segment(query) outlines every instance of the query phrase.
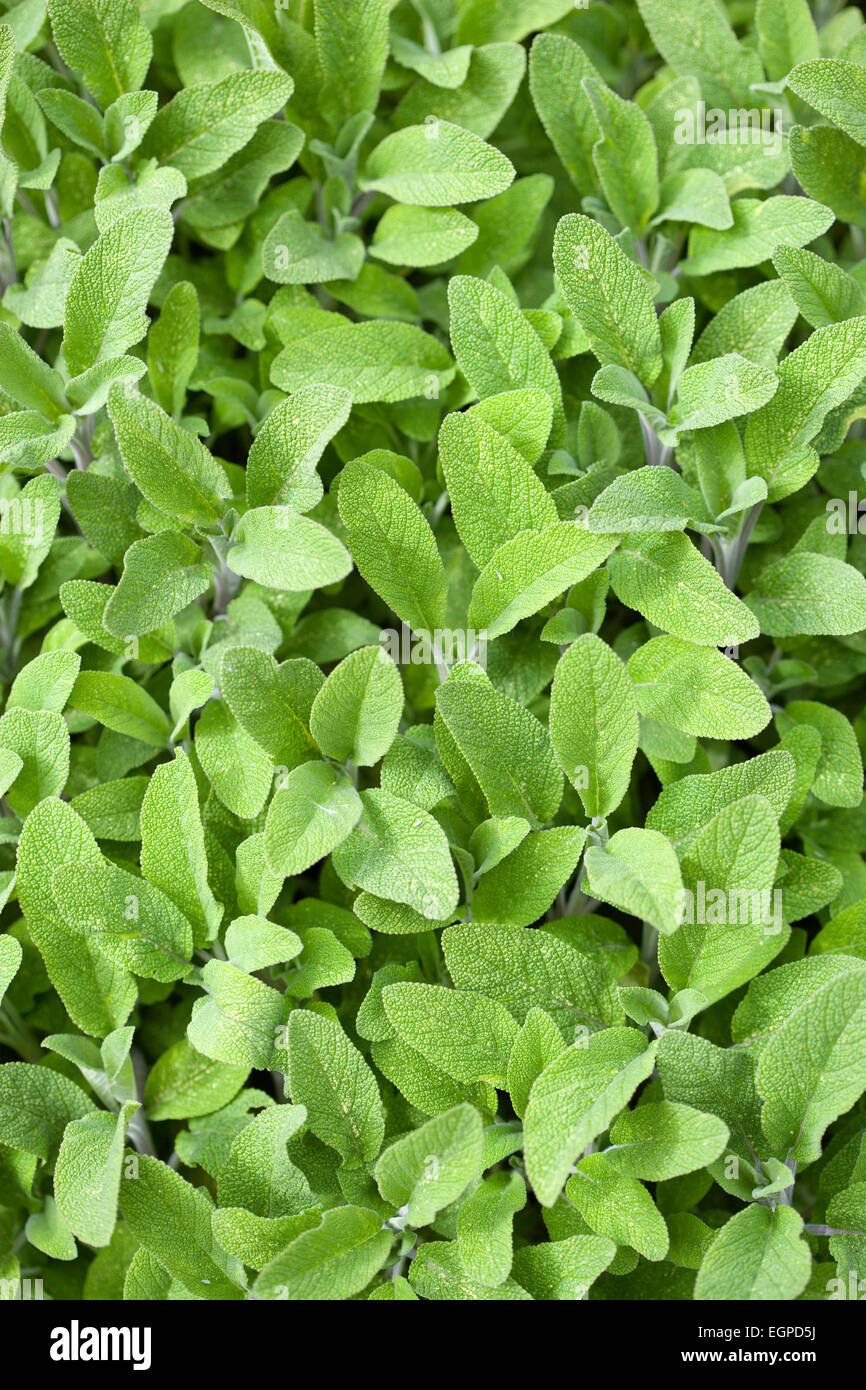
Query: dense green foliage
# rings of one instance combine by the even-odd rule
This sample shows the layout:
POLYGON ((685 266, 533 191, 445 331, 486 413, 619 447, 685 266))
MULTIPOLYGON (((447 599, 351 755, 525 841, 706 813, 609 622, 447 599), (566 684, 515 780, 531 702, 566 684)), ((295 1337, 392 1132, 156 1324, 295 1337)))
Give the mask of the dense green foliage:
POLYGON ((834 1299, 866 1296, 866 818, 863 795, 866 556, 866 29, 860 10, 822 0, 300 0, 2 0, 0 36, 0 794, 0 1294, 40 1279, 46 1297, 77 1299, 834 1299))

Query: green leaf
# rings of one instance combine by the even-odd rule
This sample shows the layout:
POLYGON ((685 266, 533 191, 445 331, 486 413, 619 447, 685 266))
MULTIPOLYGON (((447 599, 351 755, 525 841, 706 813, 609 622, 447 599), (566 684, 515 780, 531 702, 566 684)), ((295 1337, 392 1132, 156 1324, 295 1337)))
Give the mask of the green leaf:
POLYGON ((300 515, 289 506, 268 506, 248 510, 240 520, 234 543, 227 556, 227 564, 235 573, 253 580, 267 588, 298 592, 321 587, 338 582, 351 572, 351 558, 342 543, 325 527, 311 518, 300 515))
POLYGON ((587 816, 606 818, 621 802, 627 790, 638 742, 638 717, 634 691, 623 663, 602 640, 589 632, 576 640, 558 661, 551 692, 550 734, 554 752, 566 775, 579 792, 587 816))
POLYGON ((564 1239, 521 1247, 515 1251, 513 1268, 514 1278, 535 1300, 554 1301, 575 1301, 583 1298, 591 1285, 608 1266, 616 1253, 615 1243, 603 1237, 592 1235, 574 1235, 564 1239))
POLYGON ((21 766, 6 793, 6 799, 11 809, 23 819, 44 798, 57 796, 65 787, 69 772, 69 733, 61 715, 49 710, 33 710, 16 706, 0 717, 0 747, 15 755, 20 760, 21 766))
POLYGON ((543 390, 551 399, 558 430, 562 429, 563 414, 561 388, 556 370, 543 343, 518 305, 499 289, 481 279, 462 275, 451 278, 448 289, 451 341, 457 363, 472 388, 481 399, 517 388, 529 386, 543 390))
POLYGON ((593 1231, 622 1245, 629 1246, 651 1261, 663 1260, 669 1250, 669 1237, 665 1221, 646 1188, 633 1177, 625 1175, 612 1165, 605 1153, 591 1153, 578 1162, 575 1175, 567 1182, 566 1195, 593 1231))
POLYGON ((350 781, 332 766, 320 761, 310 761, 294 769, 274 796, 268 810, 264 833, 264 850, 268 867, 282 878, 304 872, 346 839, 362 813, 362 803, 350 781))
POLYGON ((608 1162, 620 1172, 631 1177, 655 1182, 667 1180, 703 1167, 718 1158, 725 1149, 729 1135, 728 1126, 715 1115, 667 1101, 642 1105, 621 1115, 610 1130, 611 1146, 605 1153, 608 1162))
POLYGON ((779 730, 784 735, 803 725, 816 729, 820 736, 821 747, 811 786, 814 793, 820 800, 831 806, 856 807, 860 805, 863 795, 863 763, 852 725, 841 711, 819 702, 799 700, 789 703, 777 718, 779 730))
POLYGON ((685 14, 672 13, 665 0, 639 0, 640 14, 660 54, 675 73, 696 77, 708 106, 719 106, 726 110, 732 106, 748 105, 752 97, 751 84, 761 82, 764 74, 756 53, 740 44, 733 31, 724 8, 710 0, 697 0, 685 14))
POLYGON ((330 123, 339 130, 349 118, 361 112, 370 112, 376 109, 389 46, 389 4, 383 0, 314 0, 316 51, 323 84, 322 107, 330 123))
POLYGON ((68 410, 62 376, 40 359, 20 334, 7 323, 2 322, 0 329, 0 386, 12 399, 27 409, 35 411, 55 421, 68 410))
POLYGON ((183 1119, 210 1114, 228 1103, 240 1089, 249 1074, 249 1068, 222 1063, 198 1053, 185 1036, 161 1055, 150 1070, 145 1090, 144 1101, 149 1118, 154 1121, 183 1119))
POLYGON ((744 598, 760 622, 762 631, 775 639, 806 634, 844 636, 861 631, 866 627, 866 580, 854 567, 832 557, 803 551, 793 552, 763 569, 754 587, 744 598))
POLYGON ((564 217, 558 225, 554 243, 554 263, 557 276, 568 305, 587 335, 592 350, 602 364, 616 364, 631 372, 646 386, 651 386, 662 370, 661 344, 657 319, 649 291, 639 269, 624 253, 603 227, 581 213, 564 217))
POLYGON ((670 839, 679 851, 688 849, 700 828, 705 825, 724 807, 753 794, 758 794, 768 802, 777 818, 781 816, 791 798, 795 782, 795 766, 793 756, 782 747, 707 774, 687 776, 665 788, 647 816, 646 827, 659 831, 670 839))
POLYGON ((587 521, 589 530, 600 533, 674 531, 698 524, 698 529, 710 531, 712 527, 706 508, 699 494, 685 483, 680 475, 667 468, 649 465, 621 475, 613 480, 593 502, 587 521))
POLYGON ((566 588, 583 580, 607 558, 616 542, 614 537, 591 535, 575 522, 563 521, 539 531, 522 531, 496 550, 477 579, 470 602, 469 621, 473 629, 485 632, 488 640, 493 640, 514 628, 518 622, 543 608, 566 588))
POLYGON ((676 935, 659 944, 659 966, 673 989, 698 989, 712 1003, 751 978, 781 950, 785 940, 785 926, 771 892, 776 875, 779 850, 778 824, 770 804, 755 794, 724 807, 695 837, 682 861, 683 882, 687 891, 682 900, 682 925, 676 935))
POLYGON ((206 706, 195 727, 195 749, 204 772, 218 797, 227 810, 245 820, 252 820, 263 809, 272 785, 274 765, 271 757, 241 726, 221 702, 212 699, 206 706))
POLYGON ((474 992, 448 989, 442 986, 408 982, 387 985, 381 994, 386 1014, 398 1037, 456 1080, 468 1083, 484 1080, 505 1087, 509 1053, 519 1030, 514 1018, 503 1005, 474 992))
POLYGON ((271 381, 281 389, 294 394, 315 384, 350 393, 356 405, 373 402, 396 403, 416 397, 436 398, 454 377, 454 369, 449 352, 436 338, 412 324, 378 321, 344 322, 322 327, 299 341, 290 342, 274 360, 271 370, 271 381))
POLYGON ((344 883, 398 903, 405 903, 428 920, 442 921, 456 908, 459 894, 456 875, 444 833, 434 819, 415 805, 383 790, 370 790, 360 793, 364 810, 360 821, 351 834, 333 853, 333 865, 344 883))
POLYGON ((74 1260, 78 1252, 74 1238, 65 1225, 53 1197, 47 1196, 42 1210, 31 1214, 26 1223, 25 1232, 29 1244, 53 1259, 68 1261, 74 1260))
POLYGON ((86 671, 78 675, 69 697, 69 703, 76 709, 109 728, 157 748, 165 747, 169 736, 169 724, 166 716, 152 696, 130 677, 106 672, 86 671))
POLYGON ((146 499, 156 507, 179 520, 210 527, 220 520, 231 490, 223 468, 194 436, 179 426, 157 405, 138 395, 128 396, 120 387, 113 387, 109 395, 108 409, 126 470, 146 499))
POLYGON ((689 256, 682 264, 684 273, 696 277, 732 269, 754 266, 769 258, 781 246, 801 247, 823 234, 835 219, 833 212, 821 203, 800 197, 779 195, 762 201, 751 198, 737 198, 731 205, 734 221, 730 229, 718 230, 697 226, 692 229, 689 240, 689 256))
POLYGON ((220 679, 221 692, 234 717, 249 735, 271 755, 275 763, 288 771, 316 754, 319 750, 309 730, 309 718, 313 702, 325 678, 313 663, 302 658, 287 661, 278 665, 269 653, 250 647, 231 645, 223 657, 220 679))
POLYGON ((819 49, 817 32, 807 0, 758 0, 755 18, 761 57, 769 77, 773 82, 786 78, 801 57, 817 58, 819 49))
POLYGON ((527 1013, 521 1029, 514 1043, 509 1058, 507 1078, 507 1086, 515 1112, 523 1118, 533 1083, 547 1065, 565 1050, 565 1044, 560 1031, 553 1019, 542 1008, 532 1007, 527 1013))
POLYGON ((479 670, 477 675, 459 680, 451 678, 437 692, 437 712, 481 787, 491 815, 499 816, 524 815, 532 823, 545 823, 555 815, 562 797, 562 779, 546 730, 532 714, 517 702, 498 692, 479 670))
POLYGON ((119 1116, 98 1112, 70 1122, 66 1128, 55 1165, 54 1192, 59 1212, 67 1228, 79 1239, 98 1248, 108 1245, 115 1227, 123 1161, 124 1139, 127 1119, 140 1107, 134 1102, 123 1106, 119 1116))
POLYGON ((702 226, 723 230, 733 226, 733 214, 724 179, 712 169, 690 168, 669 172, 662 181, 659 192, 659 210, 652 220, 652 225, 667 221, 696 223, 702 226))
POLYGON ((779 248, 773 258, 773 263, 795 302, 799 311, 814 328, 826 327, 866 313, 866 295, 853 277, 840 267, 805 249, 779 248))
POLYGON ((542 530, 558 522, 555 504, 528 462, 504 436, 473 412, 447 415, 440 431, 439 440, 440 455, 456 527, 472 560, 481 568, 487 564, 501 545, 526 530, 542 530))
POLYGON ((23 954, 21 945, 16 938, 5 933, 0 938, 0 1004, 9 985, 15 977, 21 963, 23 954))
POLYGON ((593 148, 598 138, 598 125, 582 82, 584 78, 596 78, 597 70, 580 45, 562 33, 540 32, 534 39, 530 55, 529 72, 530 91, 540 120, 563 165, 580 193, 589 194, 596 190, 597 176, 592 159, 593 148))
POLYGON ((819 124, 808 127, 793 124, 789 131, 788 146, 793 173, 808 195, 832 208, 836 215, 860 227, 866 220, 866 203, 862 194, 863 147, 838 128, 819 124))
POLYGON ((341 388, 316 385, 298 391, 290 398, 280 402, 266 418, 257 434, 249 453, 246 474, 247 499, 252 508, 284 502, 300 512, 309 511, 322 498, 323 486, 315 469, 328 443, 347 421, 352 403, 349 393, 341 388))
POLYGON ((677 387, 677 401, 669 416, 670 425, 677 431, 704 429, 755 411, 766 404, 776 393, 778 382, 775 375, 735 352, 688 367, 680 378, 677 387))
POLYGON ((706 361, 734 350, 766 367, 774 369, 778 356, 796 318, 796 308, 784 283, 776 280, 762 282, 743 291, 725 304, 703 330, 693 350, 692 357, 695 362, 706 361))
POLYGON ((138 1159, 138 1177, 120 1182, 120 1209, 134 1236, 189 1293, 201 1298, 230 1301, 244 1298, 242 1267, 223 1252, 215 1241, 212 1228, 214 1208, 204 1188, 192 1186, 177 1173, 156 1158, 143 1156, 138 1159))
POLYGON ((799 1002, 762 1051, 755 1077, 760 1093, 766 1097, 762 1114, 762 1127, 774 1151, 783 1159, 789 1155, 807 1164, 820 1156, 822 1139, 828 1124, 849 1109, 866 1088, 866 1076, 861 1038, 866 1021, 866 961, 852 962, 849 971, 829 980, 799 1002))
POLYGON ((430 1224, 438 1212, 455 1201, 481 1172, 483 1139, 482 1122, 477 1110, 465 1102, 429 1120, 385 1149, 376 1163, 375 1176, 382 1197, 396 1208, 406 1207, 407 1224, 419 1228, 430 1224))
POLYGON ((436 1240, 427 1242, 421 1247, 410 1271, 410 1281, 413 1288, 425 1299, 439 1301, 467 1300, 472 1301, 486 1300, 531 1301, 531 1296, 511 1278, 492 1288, 471 1279, 464 1270, 457 1241, 436 1240))
POLYGON ((152 773, 141 807, 141 870, 148 880, 165 894, 192 926, 194 945, 199 946, 212 939, 221 918, 221 908, 214 898, 208 883, 208 867, 195 777, 187 755, 178 749, 173 762, 162 764, 152 773))
POLYGON ((648 118, 636 103, 624 100, 594 77, 586 75, 582 82, 600 132, 600 138, 593 147, 592 156, 608 205, 624 227, 629 227, 637 236, 642 234, 659 202, 658 162, 655 138, 648 118))
POLYGON ((427 207, 446 207, 493 197, 507 189, 514 179, 514 168, 507 157, 473 133, 438 117, 432 124, 408 126, 389 135, 372 151, 366 162, 364 186, 386 194, 402 204, 427 207))
POLYGON ((236 918, 229 924, 225 936, 225 947, 231 963, 241 970, 249 973, 290 960, 304 949, 299 935, 252 913, 236 918))
POLYGON ((309 1127, 317 1137, 341 1154, 347 1168, 357 1168, 373 1162, 380 1150, 384 1134, 384 1121, 379 1090, 374 1074, 338 1023, 318 1013, 295 1009, 289 1017, 287 1083, 293 1102, 307 1109, 309 1127))
POLYGON ((154 322, 148 337, 148 374, 158 404, 169 414, 177 418, 182 410, 188 385, 195 368, 199 350, 199 303, 195 286, 189 281, 180 281, 171 288, 162 305, 159 319, 154 322))
POLYGON ((698 647, 677 637, 658 637, 645 644, 630 658, 627 669, 634 685, 638 707, 642 715, 663 720, 686 733, 699 737, 743 739, 753 737, 769 723, 770 709, 761 691, 732 659, 705 647, 698 647))
POLYGON ((768 482, 770 502, 777 501, 803 485, 817 466, 808 461, 816 457, 808 447, 818 432, 827 414, 848 397, 866 374, 865 319, 859 317, 817 329, 804 343, 785 358, 779 368, 779 388, 772 400, 749 420, 744 437, 745 454, 750 476, 761 476, 768 482))
POLYGON ((174 223, 165 209, 143 208, 120 218, 103 232, 81 260, 71 280, 65 301, 63 358, 71 375, 77 375, 94 366, 116 357, 141 340, 150 325, 144 310, 171 244, 174 223))
POLYGON ((305 1107, 280 1104, 261 1111, 243 1128, 233 1141, 227 1158, 218 1175, 218 1198, 221 1207, 240 1207, 260 1217, 273 1218, 295 1214, 301 1208, 312 1205, 312 1196, 305 1176, 288 1157, 285 1144, 306 1124, 305 1107))
POLYGON ((68 1124, 95 1112, 97 1108, 82 1089, 62 1074, 50 1068, 19 1062, 9 1062, 0 1066, 0 1140, 5 1145, 35 1155, 49 1163, 54 1161, 68 1124))
POLYGON ((141 148, 141 157, 158 159, 161 164, 170 164, 188 179, 201 178, 219 168, 248 142, 261 122, 278 112, 291 96, 294 84, 287 73, 272 71, 236 71, 219 80, 186 87, 161 109, 148 131, 141 148))
POLYGON ((775 1301, 796 1299, 807 1283, 811 1267, 811 1252, 802 1236, 803 1228, 802 1217, 790 1207, 781 1205, 773 1209, 755 1204, 740 1211, 721 1228, 703 1259, 695 1286, 695 1300, 775 1301))
POLYGON ((167 532, 134 543, 125 554, 123 575, 106 606, 103 619, 108 631, 121 638, 146 634, 159 628, 208 589, 211 582, 211 569, 203 560, 202 551, 190 538, 167 532))
POLYGON ((458 1249, 464 1270, 471 1279, 488 1287, 496 1287, 504 1283, 510 1272, 513 1258, 512 1237, 513 1218, 526 1204, 526 1186, 520 1174, 513 1172, 491 1172, 461 1205, 457 1220, 458 1249))
POLYGON ((387 1258, 392 1238, 389 1232, 382 1230, 380 1218, 367 1208, 349 1205, 325 1212, 320 1225, 299 1235, 259 1273, 254 1285, 256 1296, 262 1299, 286 1299, 292 1301, 313 1301, 351 1298, 365 1288, 387 1258))
POLYGON ((143 81, 150 63, 153 45, 149 30, 140 18, 138 4, 132 0, 54 0, 49 0, 48 8, 54 40, 62 57, 73 70, 82 74, 85 84, 105 109, 123 93, 135 91, 143 81))
POLYGON ((380 468, 359 460, 349 464, 340 475, 339 500, 340 517, 347 529, 352 558, 363 576, 401 620, 419 632, 433 633, 444 627, 447 582, 444 568, 429 524, 417 505, 399 484, 380 468))
POLYGON ((847 1275, 850 1289, 850 1271, 855 1269, 859 1281, 863 1276, 864 1253, 863 1248, 863 1238, 866 1225, 864 1202, 866 1195, 866 1183, 854 1182, 843 1192, 836 1194, 828 1205, 827 1212, 828 1224, 846 1231, 846 1235, 830 1238, 830 1249, 837 1262, 838 1275, 847 1275))
POLYGON ((675 932, 680 923, 682 880, 676 854, 670 842, 657 831, 633 828, 616 832, 604 846, 590 846, 585 855, 587 882, 592 894, 630 914, 650 922, 662 933, 668 935, 675 932))
POLYGON ((820 58, 816 56, 813 61, 799 62, 787 76, 787 86, 797 95, 861 145, 866 145, 866 83, 861 65, 836 58, 820 58))
POLYGON ((49 797, 31 811, 21 830, 18 848, 17 891, 31 938, 40 951, 51 980, 72 1020, 82 1031, 101 1038, 125 1023, 136 1001, 136 985, 130 974, 105 956, 92 938, 71 934, 59 918, 51 884, 55 869, 64 864, 100 865, 103 857, 87 825, 68 804, 49 797))
POLYGON ((394 204, 387 209, 377 225, 369 249, 370 255, 396 266, 424 267, 443 263, 458 255, 478 239, 478 227, 457 209, 416 207, 394 204))
POLYGON ((76 653, 64 650, 42 653, 20 669, 11 686, 6 703, 7 710, 18 707, 33 711, 46 710, 62 715, 80 667, 80 659, 76 653))
POLYGON ((199 979, 208 995, 195 1001, 188 1029, 189 1040, 196 1050, 218 1061, 261 1069, 269 1067, 278 1028, 283 1018, 283 1000, 279 992, 226 961, 211 958, 203 967, 199 979))
POLYGON ((637 1087, 653 1071, 655 1050, 636 1029, 614 1028, 584 1038, 552 1060, 533 1083, 524 1117, 526 1171, 537 1198, 545 1207, 553 1206, 579 1153, 602 1131, 628 1102, 637 1087))
POLYGON ((537 920, 550 908, 557 893, 570 879, 576 868, 586 837, 586 831, 580 826, 558 826, 552 828, 532 831, 517 847, 484 876, 475 891, 471 902, 476 920, 525 926, 537 920))
POLYGON ((651 623, 679 638, 708 647, 729 645, 750 640, 759 634, 758 624, 742 602, 728 589, 715 569, 681 532, 663 534, 639 533, 624 538, 607 565, 612 587, 620 601, 638 611, 651 623))
POLYGON ((385 754, 395 739, 403 708, 404 698, 402 682, 397 668, 382 647, 362 647, 349 655, 332 671, 316 696, 310 712, 310 731, 324 755, 344 763, 351 760, 356 766, 372 766, 385 754))
POLYGON ((103 865, 76 864, 62 865, 53 872, 52 887, 59 914, 70 930, 83 934, 93 933, 101 950, 118 964, 141 976, 166 982, 181 978, 190 972, 189 959, 192 953, 192 935, 190 926, 170 901, 154 886, 106 861, 103 865))
POLYGON ((364 243, 357 237, 345 231, 331 241, 323 228, 307 222, 296 208, 292 208, 281 216, 269 232, 262 249, 263 265, 267 278, 281 284, 303 285, 340 280, 356 281, 364 262, 364 243))
MULTIPOLYGON (((441 944, 452 981, 458 990, 471 990, 504 1004, 522 1025, 532 1011, 544 1010, 544 1017, 554 1020, 564 1038, 570 1041, 577 1033, 622 1023, 622 1014, 608 970, 593 956, 582 953, 543 930, 475 922, 450 926, 442 933, 441 944)), ((548 1044, 550 1036, 542 1031, 542 1036, 548 1044)))

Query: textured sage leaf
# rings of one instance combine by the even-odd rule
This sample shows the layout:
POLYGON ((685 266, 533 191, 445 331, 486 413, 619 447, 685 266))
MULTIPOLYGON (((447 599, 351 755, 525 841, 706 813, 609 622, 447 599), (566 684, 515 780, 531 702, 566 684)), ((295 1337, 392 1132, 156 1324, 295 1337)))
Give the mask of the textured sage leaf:
POLYGON ((766 726, 770 717, 769 707, 760 689, 733 660, 720 653, 678 638, 665 636, 651 639, 630 658, 628 666, 640 713, 659 718, 688 734, 713 738, 740 738, 753 736, 766 726))
POLYGON ((709 647, 745 642, 759 635, 757 621, 740 600, 727 589, 718 573, 681 532, 658 535, 639 533, 623 539, 610 561, 609 570, 612 587, 620 600, 643 615, 647 620, 675 637, 709 647))
POLYGON ((519 1028, 511 1014, 503 1005, 472 992, 410 982, 390 984, 383 990, 382 999, 385 1011, 398 1036, 458 1081, 469 1082, 485 1080, 505 1086, 509 1053, 519 1028))
POLYGON ((348 836, 362 812, 362 803, 350 781, 329 764, 313 760, 298 767, 288 775, 269 806, 264 833, 264 850, 268 866, 280 876, 301 873, 327 854, 348 836))
POLYGON ((154 1158, 144 1155, 139 1161, 139 1178, 121 1182, 120 1209, 137 1240, 192 1294, 206 1299, 239 1300, 243 1297, 243 1268, 223 1252, 214 1239, 212 1221, 214 1208, 202 1189, 194 1187, 165 1164, 154 1158))
POLYGON ((483 1140, 481 1119, 477 1111, 468 1104, 462 1104, 431 1119, 384 1150, 376 1164, 376 1180, 381 1194, 397 1208, 407 1206, 407 1221, 414 1226, 426 1226, 438 1211, 454 1202, 480 1172, 483 1140))
POLYGON ((616 1028, 583 1039, 553 1059, 534 1081, 524 1117, 526 1163, 529 1180, 540 1202, 547 1208, 554 1204, 578 1155, 611 1121, 628 1102, 636 1087, 651 1074, 654 1064, 654 1046, 648 1046, 643 1035, 632 1029, 616 1028))
POLYGON ((680 923, 682 879, 676 853, 668 840, 656 830, 626 829, 615 833, 603 847, 589 846, 585 856, 588 884, 594 895, 628 913, 651 923, 666 936, 675 932, 680 923))
POLYGON ((400 203, 428 207, 445 207, 492 197, 508 188, 514 177, 514 169, 507 157, 472 133, 445 120, 437 120, 433 126, 409 126, 386 137, 368 156, 365 168, 367 186, 387 194, 400 203))
POLYGON ((446 417, 439 435, 440 457, 448 488, 455 524, 470 556, 480 568, 487 564, 501 545, 525 530, 543 530, 557 522, 556 507, 540 480, 526 460, 506 437, 476 414, 462 413, 446 417))
POLYGON ((797 1298, 808 1279, 810 1266, 809 1248, 802 1237, 802 1217, 788 1206, 777 1206, 774 1210, 755 1204, 737 1213, 718 1233, 703 1259, 695 1288, 695 1299, 702 1300, 772 1301, 797 1298))
POLYGON ((578 790, 586 812, 590 817, 605 817, 616 809, 626 792, 638 743, 638 712, 632 684, 621 661, 607 645, 593 634, 584 634, 568 648, 558 663, 551 691, 550 732, 554 751, 565 773, 578 790))
POLYGON ((320 1225, 299 1235, 261 1271, 255 1283, 257 1298, 309 1301, 349 1298, 364 1288, 386 1259, 391 1245, 391 1234, 381 1229, 379 1218, 367 1208, 348 1205, 324 1213, 320 1225))
POLYGON ((347 1167, 357 1167, 373 1161, 379 1153, 384 1133, 384 1122, 379 1089, 373 1073, 339 1025, 325 1016, 296 1009, 291 1015, 288 1030, 288 1088, 295 1104, 306 1107, 309 1127, 317 1137, 340 1153, 347 1167))
POLYGON ((661 345, 658 324, 649 292, 637 266, 628 259, 605 229, 582 214, 572 214, 558 224, 554 248, 554 266, 568 305, 587 335, 592 349, 602 364, 616 364, 632 372, 646 386, 651 386, 661 371, 661 345))

